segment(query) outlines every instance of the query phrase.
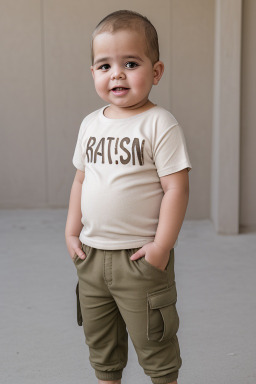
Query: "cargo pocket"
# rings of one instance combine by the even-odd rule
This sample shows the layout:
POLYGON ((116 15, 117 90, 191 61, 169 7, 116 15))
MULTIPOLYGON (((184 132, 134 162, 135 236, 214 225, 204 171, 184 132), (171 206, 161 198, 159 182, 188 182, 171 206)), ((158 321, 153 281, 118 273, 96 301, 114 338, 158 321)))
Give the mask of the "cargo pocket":
POLYGON ((175 284, 170 287, 159 291, 148 294, 147 299, 148 299, 147 308, 147 334, 148 340, 153 341, 162 341, 170 339, 177 333, 179 325, 179 319, 176 307, 177 295, 176 286, 175 284))
POLYGON ((79 296, 79 283, 78 281, 76 288, 77 305, 77 322, 79 326, 82 326, 83 321, 82 316, 80 303, 79 296))

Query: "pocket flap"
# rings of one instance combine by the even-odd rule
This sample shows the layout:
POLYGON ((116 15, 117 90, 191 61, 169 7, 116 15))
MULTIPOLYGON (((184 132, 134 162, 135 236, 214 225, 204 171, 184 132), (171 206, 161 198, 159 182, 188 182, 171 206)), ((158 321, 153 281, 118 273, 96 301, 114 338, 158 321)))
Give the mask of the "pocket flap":
POLYGON ((148 294, 148 299, 149 305, 151 309, 157 309, 165 307, 173 304, 176 303, 177 297, 176 285, 175 284, 170 287, 166 289, 152 293, 153 294, 148 294))

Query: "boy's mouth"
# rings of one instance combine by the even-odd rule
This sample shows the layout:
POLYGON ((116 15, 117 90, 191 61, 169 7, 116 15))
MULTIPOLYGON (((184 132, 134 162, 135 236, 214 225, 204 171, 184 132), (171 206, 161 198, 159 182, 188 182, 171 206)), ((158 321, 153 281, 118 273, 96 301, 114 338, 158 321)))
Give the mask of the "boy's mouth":
POLYGON ((119 91, 128 90, 128 88, 122 87, 115 87, 111 89, 113 90, 111 91, 119 91))
POLYGON ((129 92, 129 88, 123 87, 113 87, 111 90, 112 93, 116 96, 124 96, 129 92))

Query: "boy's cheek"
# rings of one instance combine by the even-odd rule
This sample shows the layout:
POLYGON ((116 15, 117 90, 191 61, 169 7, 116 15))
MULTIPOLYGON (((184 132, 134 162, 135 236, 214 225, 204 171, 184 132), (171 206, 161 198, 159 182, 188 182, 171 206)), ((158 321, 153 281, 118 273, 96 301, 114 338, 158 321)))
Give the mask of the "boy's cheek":
POLYGON ((107 85, 105 80, 101 78, 101 76, 94 74, 93 78, 94 82, 95 88, 102 91, 106 89, 107 85))
POLYGON ((98 81, 97 77, 93 77, 94 83, 95 88, 97 92, 98 93, 102 91, 102 86, 101 82, 98 81))

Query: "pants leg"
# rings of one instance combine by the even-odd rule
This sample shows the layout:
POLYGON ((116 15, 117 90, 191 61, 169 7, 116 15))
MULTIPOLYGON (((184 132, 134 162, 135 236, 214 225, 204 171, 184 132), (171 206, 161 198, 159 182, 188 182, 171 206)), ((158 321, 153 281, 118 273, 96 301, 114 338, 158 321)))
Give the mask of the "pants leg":
POLYGON ((165 384, 176 380, 178 376, 178 371, 181 365, 180 353, 177 335, 179 320, 175 305, 177 297, 174 275, 174 250, 171 251, 168 266, 164 272, 154 267, 143 258, 135 261, 130 261, 130 256, 135 250, 131 250, 117 254, 113 253, 113 269, 112 284, 109 288, 118 306, 120 312, 126 324, 128 331, 137 353, 140 365, 143 367, 145 374, 150 376, 154 384, 165 384))
POLYGON ((111 294, 104 280, 104 252, 83 245, 87 258, 83 260, 76 258, 75 263, 79 280, 79 297, 81 308, 85 338, 90 351, 90 362, 96 373, 97 378, 103 380, 119 380, 122 376, 122 369, 127 365, 128 338, 125 324, 114 299, 111 294))

